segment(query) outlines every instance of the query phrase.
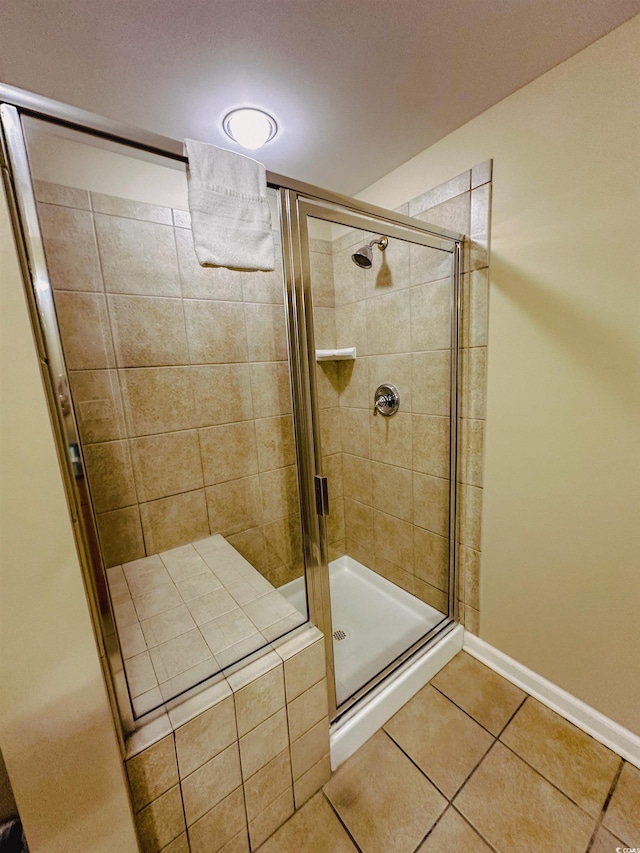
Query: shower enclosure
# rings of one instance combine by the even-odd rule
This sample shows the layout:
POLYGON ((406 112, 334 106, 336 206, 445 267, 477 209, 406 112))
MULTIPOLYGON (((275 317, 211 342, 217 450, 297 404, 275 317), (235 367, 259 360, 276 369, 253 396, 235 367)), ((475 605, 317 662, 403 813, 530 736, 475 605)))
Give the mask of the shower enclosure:
POLYGON ((86 586, 105 667, 126 731, 137 719, 312 620, 325 634, 330 720, 337 719, 416 652, 432 644, 456 624, 455 594, 461 234, 269 173, 278 268, 271 274, 199 268, 192 247, 182 144, 6 87, 0 87, 5 178, 86 586))
MULTIPOLYGON (((306 479, 309 541, 306 559, 310 606, 328 641, 328 662, 332 672, 334 715, 341 713, 454 617, 456 459, 456 424, 459 242, 399 215, 364 213, 355 202, 335 204, 306 199, 292 191, 281 191, 294 238, 291 242, 293 274, 289 283, 296 314, 297 345, 294 349, 305 380, 299 385, 297 436, 311 476, 306 479), (376 398, 390 385, 400 398, 387 414, 376 398), (363 268, 358 247, 374 242, 371 267, 363 268), (386 244, 383 252, 374 248, 382 238, 386 244)), ((282 590, 295 601, 295 580, 282 590)))

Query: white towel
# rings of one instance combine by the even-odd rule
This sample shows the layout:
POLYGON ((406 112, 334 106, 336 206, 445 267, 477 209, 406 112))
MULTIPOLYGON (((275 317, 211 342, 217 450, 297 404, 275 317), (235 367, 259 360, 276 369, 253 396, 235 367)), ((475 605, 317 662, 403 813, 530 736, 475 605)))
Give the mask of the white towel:
POLYGON ((244 155, 186 138, 185 144, 188 161, 188 193, 195 253, 201 266, 213 266, 244 270, 274 270, 275 256, 270 209, 267 197, 266 174, 264 165, 244 155))

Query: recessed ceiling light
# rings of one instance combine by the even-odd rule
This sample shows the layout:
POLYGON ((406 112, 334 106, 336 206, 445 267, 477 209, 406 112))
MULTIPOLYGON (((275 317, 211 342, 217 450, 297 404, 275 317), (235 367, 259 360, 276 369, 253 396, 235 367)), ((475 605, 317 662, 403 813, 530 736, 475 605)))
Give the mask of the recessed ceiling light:
POLYGON ((223 119, 223 129, 230 138, 246 149, 254 150, 262 146, 276 135, 278 128, 275 119, 264 111, 252 108, 241 108, 230 111, 223 119))

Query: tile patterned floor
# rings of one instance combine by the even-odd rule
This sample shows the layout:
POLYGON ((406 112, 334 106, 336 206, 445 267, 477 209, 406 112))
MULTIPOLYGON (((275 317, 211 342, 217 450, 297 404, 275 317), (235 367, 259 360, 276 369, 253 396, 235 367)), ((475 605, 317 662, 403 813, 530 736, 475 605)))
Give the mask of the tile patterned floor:
POLYGON ((135 712, 138 716, 167 701, 305 622, 306 618, 292 605, 245 559, 219 534, 188 545, 108 569, 107 576, 124 663, 135 712))
POLYGON ((331 780, 260 848, 259 853, 452 853, 463 850, 478 853, 587 853, 614 853, 617 848, 640 847, 640 771, 463 651, 331 776, 331 780))

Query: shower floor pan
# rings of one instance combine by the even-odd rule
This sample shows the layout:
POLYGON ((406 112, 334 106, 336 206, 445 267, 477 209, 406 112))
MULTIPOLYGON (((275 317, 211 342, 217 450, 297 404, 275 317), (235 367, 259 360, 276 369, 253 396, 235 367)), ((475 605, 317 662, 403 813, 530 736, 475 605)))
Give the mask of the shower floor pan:
MULTIPOLYGON (((443 614, 348 556, 343 556, 329 564, 337 702, 342 703, 445 618, 443 614)), ((278 591, 302 613, 306 613, 304 582, 301 577, 281 587, 278 591)))

